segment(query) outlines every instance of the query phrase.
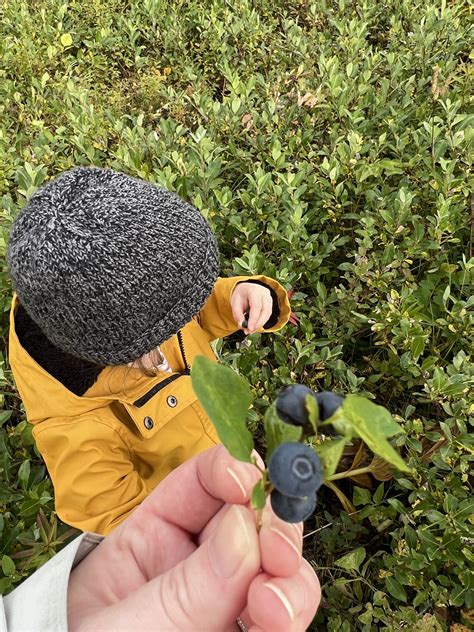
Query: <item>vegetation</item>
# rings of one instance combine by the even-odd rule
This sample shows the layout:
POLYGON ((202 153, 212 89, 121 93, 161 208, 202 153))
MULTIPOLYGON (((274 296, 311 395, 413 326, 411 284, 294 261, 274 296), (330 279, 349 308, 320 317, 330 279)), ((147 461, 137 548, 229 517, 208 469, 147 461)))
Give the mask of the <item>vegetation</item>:
MULTIPOLYGON (((464 630, 474 622, 473 505, 469 476, 473 448, 468 424, 473 412, 473 257, 472 136, 469 6, 461 0, 313 0, 89 0, 5 0, 0 3, 0 247, 3 254, 12 219, 36 187, 73 164, 108 166, 165 185, 196 205, 212 223, 220 240, 223 274, 269 274, 292 290, 292 306, 300 321, 276 335, 221 342, 218 347, 226 362, 248 378, 255 394, 251 423, 253 434, 262 438, 262 413, 284 383, 301 382, 314 389, 366 395, 390 409, 405 431, 391 441, 414 471, 413 476, 383 470, 342 481, 319 494, 319 512, 307 525, 306 554, 319 571, 325 597, 314 625, 318 630, 464 630)), ((2 345, 0 435, 0 591, 5 592, 46 560, 71 535, 53 514, 53 489, 34 446, 7 363, 7 334, 11 289, 2 255, 0 299, 2 345)), ((356 443, 343 457, 344 467, 363 468, 373 457, 356 443)))

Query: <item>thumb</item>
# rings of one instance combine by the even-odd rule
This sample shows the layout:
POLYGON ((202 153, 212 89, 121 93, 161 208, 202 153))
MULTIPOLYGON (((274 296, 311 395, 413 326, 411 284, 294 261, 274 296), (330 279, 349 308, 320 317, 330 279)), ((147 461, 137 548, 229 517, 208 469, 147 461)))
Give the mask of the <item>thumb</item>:
POLYGON ((261 565, 258 538, 253 517, 249 510, 242 506, 232 505, 226 513, 210 538, 187 558, 165 573, 149 581, 126 599, 106 609, 94 622, 94 628, 118 630, 122 629, 159 630, 163 632, 186 632, 190 630, 212 632, 235 629, 235 621, 246 605, 249 586, 259 571, 261 565))

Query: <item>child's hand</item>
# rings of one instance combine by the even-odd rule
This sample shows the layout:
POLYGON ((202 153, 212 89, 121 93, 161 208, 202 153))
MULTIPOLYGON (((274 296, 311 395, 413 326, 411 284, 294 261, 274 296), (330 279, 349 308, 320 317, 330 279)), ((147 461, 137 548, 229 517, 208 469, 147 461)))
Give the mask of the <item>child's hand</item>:
POLYGON ((242 282, 238 284, 234 290, 231 299, 231 307, 234 319, 239 328, 243 329, 246 335, 253 333, 262 328, 271 317, 273 305, 273 300, 269 289, 259 284, 242 282))

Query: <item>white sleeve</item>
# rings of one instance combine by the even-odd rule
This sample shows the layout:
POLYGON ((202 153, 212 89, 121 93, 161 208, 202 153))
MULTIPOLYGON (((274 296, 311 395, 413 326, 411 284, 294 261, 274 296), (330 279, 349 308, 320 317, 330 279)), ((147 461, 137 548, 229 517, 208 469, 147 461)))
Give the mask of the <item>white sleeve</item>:
POLYGON ((0 632, 67 632, 67 592, 70 573, 74 567, 78 564, 102 541, 103 537, 95 534, 84 533, 74 540, 40 568, 7 596, 0 599, 0 632))

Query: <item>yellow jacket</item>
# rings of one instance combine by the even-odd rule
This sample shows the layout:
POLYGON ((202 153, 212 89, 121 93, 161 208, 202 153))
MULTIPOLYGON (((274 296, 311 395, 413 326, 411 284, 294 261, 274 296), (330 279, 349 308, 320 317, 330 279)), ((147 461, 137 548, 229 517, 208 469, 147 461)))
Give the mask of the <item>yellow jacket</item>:
MULTIPOLYGON (((218 442, 216 431, 198 401, 192 387, 186 364, 191 366, 196 355, 204 355, 216 361, 210 342, 236 331, 237 327, 232 317, 230 298, 237 283, 251 279, 245 276, 218 280, 212 294, 199 314, 178 333, 160 347, 171 366, 180 370, 173 373, 160 372, 154 377, 147 377, 141 371, 124 366, 106 367, 83 396, 77 396, 40 366, 21 345, 16 333, 14 316, 18 301, 14 298, 10 318, 9 358, 18 390, 23 401, 28 420, 34 426, 33 435, 38 449, 45 461, 54 486, 56 511, 63 521, 81 530, 107 534, 129 515, 133 510, 169 472, 188 459, 218 442)), ((274 289, 278 297, 280 313, 277 324, 266 331, 276 331, 285 325, 290 315, 289 300, 282 286, 267 276, 250 277, 274 289)))

